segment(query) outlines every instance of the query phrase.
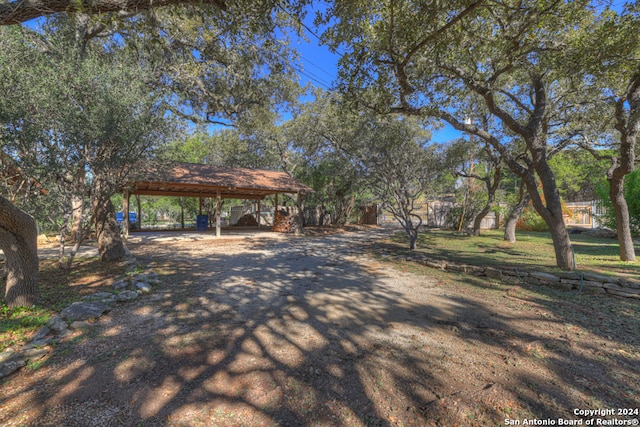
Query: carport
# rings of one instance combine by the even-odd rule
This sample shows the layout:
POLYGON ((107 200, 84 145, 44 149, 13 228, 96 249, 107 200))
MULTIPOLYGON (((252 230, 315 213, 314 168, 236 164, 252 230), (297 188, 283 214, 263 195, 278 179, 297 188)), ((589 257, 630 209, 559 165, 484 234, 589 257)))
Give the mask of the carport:
MULTIPOLYGON (((216 198, 216 238, 221 234, 220 215, 222 199, 244 199, 257 201, 259 213, 261 201, 267 196, 275 195, 275 210, 278 211, 278 194, 296 194, 298 211, 302 213, 302 200, 305 193, 313 190, 282 172, 242 168, 236 168, 189 163, 175 163, 167 166, 148 167, 146 172, 142 173, 140 178, 128 184, 123 191, 123 212, 129 212, 129 200, 131 195, 189 197, 199 197, 201 207, 204 198, 216 198)), ((127 234, 129 226, 129 215, 124 215, 124 229, 127 234)), ((302 230, 302 215, 298 215, 300 222, 299 226, 302 230)))

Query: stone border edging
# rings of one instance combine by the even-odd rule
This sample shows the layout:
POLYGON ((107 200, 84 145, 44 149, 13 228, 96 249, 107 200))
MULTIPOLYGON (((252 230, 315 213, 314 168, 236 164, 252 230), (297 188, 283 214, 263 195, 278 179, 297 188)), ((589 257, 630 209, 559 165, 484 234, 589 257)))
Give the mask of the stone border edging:
POLYGON ((507 267, 487 267, 434 260, 427 257, 416 255, 401 255, 394 258, 414 262, 428 267, 445 271, 469 274, 478 277, 487 277, 510 283, 518 283, 523 282, 536 285, 550 286, 568 290, 579 289, 587 293, 602 294, 608 294, 620 297, 640 299, 640 280, 602 275, 597 273, 573 271, 569 272, 550 273, 524 270, 507 267))
POLYGON ((127 277, 116 281, 112 285, 114 292, 98 292, 84 297, 79 301, 73 303, 51 318, 48 323, 36 332, 30 343, 18 349, 7 348, 0 353, 0 379, 9 375, 26 366, 28 362, 35 362, 47 356, 52 350, 52 344, 70 334, 72 330, 76 330, 90 325, 89 321, 98 318, 112 309, 115 304, 133 301, 141 294, 150 293, 160 282, 155 271, 137 272, 141 267, 133 256, 122 263, 126 266, 127 277))

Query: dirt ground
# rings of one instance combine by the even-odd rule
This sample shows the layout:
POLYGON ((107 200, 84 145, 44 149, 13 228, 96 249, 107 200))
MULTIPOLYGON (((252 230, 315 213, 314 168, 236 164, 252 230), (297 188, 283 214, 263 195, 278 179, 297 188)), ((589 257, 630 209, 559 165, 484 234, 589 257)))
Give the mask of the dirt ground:
POLYGON ((172 240, 134 244, 131 251, 141 263, 157 272, 163 281, 153 293, 117 307, 90 326, 60 341, 44 364, 28 367, 7 378, 0 386, 0 425, 75 426, 408 426, 541 425, 536 421, 585 425, 588 419, 619 419, 632 424, 640 407, 640 308, 638 302, 537 287, 505 285, 491 280, 442 273, 409 263, 391 262, 387 230, 369 230, 301 237, 284 235, 272 239, 172 240), (592 414, 574 411, 630 409, 632 413, 592 414))

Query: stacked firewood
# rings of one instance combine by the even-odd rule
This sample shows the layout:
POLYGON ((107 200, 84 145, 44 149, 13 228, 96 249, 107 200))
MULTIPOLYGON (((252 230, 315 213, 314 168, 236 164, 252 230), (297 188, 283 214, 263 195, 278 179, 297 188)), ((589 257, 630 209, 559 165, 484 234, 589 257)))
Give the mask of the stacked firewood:
POLYGON ((257 226, 258 224, 257 220, 255 218, 252 214, 246 214, 240 218, 236 224, 238 226, 257 226))
POLYGON ((298 225, 298 219, 296 215, 289 214, 285 211, 276 211, 274 217, 274 224, 272 228, 272 232, 289 233, 293 233, 297 231, 298 225))

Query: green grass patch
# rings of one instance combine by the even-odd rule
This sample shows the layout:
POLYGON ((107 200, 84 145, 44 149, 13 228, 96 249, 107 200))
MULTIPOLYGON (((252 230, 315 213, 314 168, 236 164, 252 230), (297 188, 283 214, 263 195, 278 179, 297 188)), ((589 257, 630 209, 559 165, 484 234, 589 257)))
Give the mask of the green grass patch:
MULTIPOLYGON (((85 295, 101 291, 111 291, 111 284, 124 274, 125 266, 103 264, 97 259, 77 259, 70 271, 60 269, 55 260, 41 260, 38 283, 40 302, 36 307, 9 309, 3 300, 0 300, 0 352, 9 347, 22 345, 28 342, 34 333, 48 322, 51 317, 73 302, 78 301, 85 295)), ((0 289, 5 290, 5 280, 0 279, 0 289)))
POLYGON ((22 344, 36 330, 47 323, 51 316, 51 312, 41 307, 23 308, 9 309, 4 304, 0 306, 0 351, 12 346, 22 344))
MULTIPOLYGON (((464 235, 443 230, 426 230, 419 235, 417 252, 422 253, 432 258, 452 262, 480 265, 510 266, 548 271, 557 271, 552 240, 548 232, 519 231, 517 235, 517 242, 510 243, 503 240, 503 230, 486 230, 478 237, 464 235)), ((592 271, 608 274, 640 275, 640 264, 619 261, 619 248, 617 240, 577 234, 571 236, 576 262, 579 270, 592 271)), ((397 233, 388 243, 398 252, 408 252, 408 238, 405 233, 397 233)), ((640 254, 640 247, 636 245, 636 252, 640 254)))

